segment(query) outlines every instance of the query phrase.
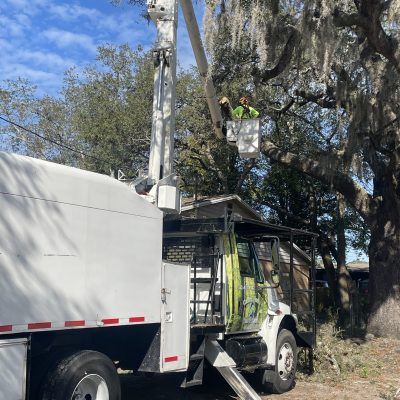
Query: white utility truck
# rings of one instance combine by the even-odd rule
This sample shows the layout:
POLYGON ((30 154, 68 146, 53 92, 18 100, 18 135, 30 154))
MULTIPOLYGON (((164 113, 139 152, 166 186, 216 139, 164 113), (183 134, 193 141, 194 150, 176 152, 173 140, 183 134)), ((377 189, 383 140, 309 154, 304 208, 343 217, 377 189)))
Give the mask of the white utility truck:
MULTIPOLYGON (((154 53, 155 79, 152 139, 149 173, 133 182, 123 182, 98 174, 13 154, 0 153, 0 400, 117 400, 121 398, 117 368, 156 373, 187 372, 182 385, 186 387, 201 384, 203 367, 206 361, 217 369, 242 399, 259 399, 257 394, 238 371, 245 371, 259 376, 260 383, 275 392, 284 392, 293 386, 298 346, 312 346, 315 328, 311 320, 308 331, 300 331, 292 308, 295 292, 290 289, 288 305, 278 302, 276 290, 279 276, 279 241, 285 240, 292 245, 299 236, 315 240, 312 234, 250 220, 240 220, 227 209, 222 219, 183 219, 179 217, 180 196, 172 166, 173 150, 176 48, 177 0, 150 0, 148 6, 150 16, 157 25, 158 37, 154 53), (272 283, 268 283, 259 257, 260 251, 270 254, 272 283), (144 187, 148 195, 139 195, 134 187, 144 187)), ((207 65, 190 0, 181 1, 201 74, 204 78, 207 96, 216 132, 222 138, 222 121, 212 82, 206 79, 207 65)), ((313 315, 313 288, 305 289, 311 305, 305 315, 313 315)), ((244 153, 249 156, 256 140, 244 140, 244 153)), ((291 249, 288 277, 292 284, 294 277, 293 253, 291 249)), ((258 129, 258 120, 252 125, 258 129)))

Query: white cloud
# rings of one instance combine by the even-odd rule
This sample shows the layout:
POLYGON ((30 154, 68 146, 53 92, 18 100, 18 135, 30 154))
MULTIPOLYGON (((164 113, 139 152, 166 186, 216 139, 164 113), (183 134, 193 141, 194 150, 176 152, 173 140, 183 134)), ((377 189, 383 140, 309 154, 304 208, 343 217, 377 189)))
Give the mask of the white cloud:
POLYGON ((42 33, 43 37, 54 43, 57 47, 61 48, 78 46, 79 47, 88 50, 93 53, 96 52, 96 46, 91 36, 85 34, 79 33, 75 33, 68 31, 62 30, 55 28, 50 28, 42 33))
POLYGON ((39 65, 47 67, 47 69, 53 69, 55 68, 60 69, 63 71, 75 65, 76 63, 74 60, 60 56, 59 54, 51 52, 23 50, 16 53, 16 59, 20 62, 26 62, 30 64, 39 65))
POLYGON ((4 36, 11 37, 21 37, 23 34, 26 27, 25 25, 20 23, 16 20, 14 18, 10 18, 4 15, 0 15, 0 28, 1 36, 6 37, 4 36))
POLYGON ((58 74, 28 67, 27 65, 18 63, 12 63, 2 68, 3 75, 5 79, 14 79, 18 77, 25 78, 35 83, 39 82, 43 82, 48 83, 52 81, 54 82, 59 79, 58 74))
POLYGON ((4 11, 13 12, 17 11, 18 12, 22 12, 28 15, 33 15, 37 14, 40 10, 48 5, 49 0, 2 0, 0 5, 0 9, 3 9, 4 11))
MULTIPOLYGON (((154 44, 156 34, 154 24, 149 24, 139 15, 142 10, 134 6, 129 6, 116 8, 111 7, 108 0, 0 0, 0 50, 2 54, 0 61, 0 79, 14 79, 20 76, 28 79, 39 87, 41 93, 56 93, 62 85, 63 72, 74 65, 79 69, 89 62, 93 62, 98 45, 106 43, 118 44, 127 43, 134 48, 140 45, 149 50, 154 44)), ((184 67, 194 64, 194 60, 187 35, 185 25, 180 14, 178 45, 179 64, 184 67)))
MULTIPOLYGON (((65 22, 79 21, 82 22, 88 22, 92 23, 96 30, 102 30, 118 32, 121 28, 121 22, 124 26, 124 21, 118 16, 109 15, 104 13, 97 9, 85 7, 75 4, 54 4, 49 7, 49 12, 53 15, 51 16, 59 18, 65 22)), ((130 20, 132 20, 132 15, 130 15, 130 20)))
POLYGON ((13 48, 13 47, 12 43, 8 40, 2 39, 0 37, 0 49, 3 53, 3 60, 4 58, 4 53, 6 52, 10 52, 13 48))
POLYGON ((90 20, 95 20, 100 18, 103 16, 102 13, 95 9, 89 8, 74 4, 51 4, 49 8, 49 12, 55 16, 59 17, 65 21, 73 21, 79 19, 83 17, 87 18, 90 20))
POLYGON ((8 80, 6 79, 14 80, 18 78, 26 79, 37 87, 37 94, 40 96, 47 94, 57 95, 60 89, 60 74, 58 73, 45 71, 39 68, 32 68, 24 64, 18 63, 10 63, 5 66, 3 65, 0 66, 2 74, 2 80, 8 80))
POLYGON ((30 17, 25 14, 21 13, 17 13, 19 14, 14 15, 14 18, 22 25, 27 29, 31 27, 31 21, 30 17))

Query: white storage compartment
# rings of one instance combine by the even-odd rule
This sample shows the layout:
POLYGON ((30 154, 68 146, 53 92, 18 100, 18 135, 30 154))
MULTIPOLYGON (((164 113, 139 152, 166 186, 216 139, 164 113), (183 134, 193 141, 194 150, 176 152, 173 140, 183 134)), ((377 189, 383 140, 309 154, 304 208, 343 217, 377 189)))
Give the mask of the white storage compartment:
POLYGON ((26 376, 27 344, 27 339, 10 339, 8 340, 0 340, 0 369, 2 372, 0 375, 0 399, 15 400, 25 400, 26 376))
POLYGON ((180 213, 181 205, 181 197, 179 189, 175 186, 169 185, 160 185, 158 188, 158 193, 157 204, 158 208, 166 212, 171 213, 180 213))
POLYGON ((261 142, 260 127, 260 119, 244 119, 240 120, 228 121, 227 128, 227 139, 228 143, 234 143, 236 137, 236 146, 238 147, 238 151, 241 158, 258 158, 260 155, 260 146, 261 142))

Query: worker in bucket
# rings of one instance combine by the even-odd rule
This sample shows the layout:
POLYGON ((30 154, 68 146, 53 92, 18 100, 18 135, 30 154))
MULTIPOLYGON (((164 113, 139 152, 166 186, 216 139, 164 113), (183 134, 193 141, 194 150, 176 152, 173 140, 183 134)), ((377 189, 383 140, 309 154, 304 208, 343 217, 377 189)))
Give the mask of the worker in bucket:
POLYGON ((253 107, 249 106, 249 102, 247 97, 246 96, 242 96, 239 101, 240 105, 236 108, 234 109, 232 113, 233 119, 251 119, 256 118, 259 116, 259 112, 255 109, 253 107))

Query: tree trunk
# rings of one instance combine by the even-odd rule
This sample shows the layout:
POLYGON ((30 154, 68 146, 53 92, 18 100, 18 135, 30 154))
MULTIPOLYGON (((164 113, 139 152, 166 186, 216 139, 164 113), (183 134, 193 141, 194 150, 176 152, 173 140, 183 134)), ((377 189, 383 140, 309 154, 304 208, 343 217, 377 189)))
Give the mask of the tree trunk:
POLYGON ((395 208, 392 203, 392 207, 385 208, 381 207, 376 214, 377 216, 371 225, 371 239, 369 249, 370 276, 369 283, 370 315, 367 327, 368 332, 372 333, 377 336, 394 337, 400 339, 400 221, 395 208))
POLYGON ((331 297, 333 303, 333 307, 337 308, 337 295, 336 297, 337 289, 337 283, 335 273, 335 269, 331 255, 329 242, 329 238, 319 236, 318 241, 318 249, 321 255, 324 267, 327 273, 327 277, 328 281, 330 297, 331 297))
POLYGON ((340 323, 343 328, 349 328, 350 324, 350 283, 351 279, 346 266, 346 249, 345 228, 344 215, 346 206, 344 196, 337 192, 337 217, 338 221, 337 228, 337 267, 338 279, 337 286, 340 308, 340 323))

